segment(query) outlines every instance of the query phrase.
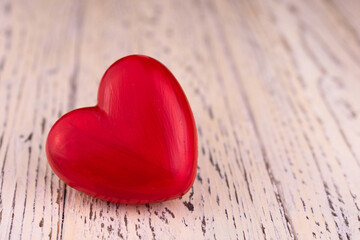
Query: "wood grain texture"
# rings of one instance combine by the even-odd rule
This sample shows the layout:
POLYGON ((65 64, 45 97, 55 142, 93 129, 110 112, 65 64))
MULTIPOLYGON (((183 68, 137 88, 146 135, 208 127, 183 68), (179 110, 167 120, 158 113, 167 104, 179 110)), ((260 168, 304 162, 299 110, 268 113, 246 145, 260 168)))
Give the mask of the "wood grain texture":
POLYGON ((0 8, 0 239, 342 239, 360 239, 360 2, 355 0, 292 1, 288 0, 220 1, 89 1, 1 0, 0 8), (135 53, 150 55, 164 63, 176 76, 187 95, 193 110, 198 129, 199 143, 198 172, 194 187, 180 199, 161 203, 142 205, 122 205, 104 202, 85 195, 63 184, 51 170, 47 162, 44 150, 46 136, 52 125, 61 115, 72 109, 95 104, 98 84, 104 71, 117 59, 135 53))

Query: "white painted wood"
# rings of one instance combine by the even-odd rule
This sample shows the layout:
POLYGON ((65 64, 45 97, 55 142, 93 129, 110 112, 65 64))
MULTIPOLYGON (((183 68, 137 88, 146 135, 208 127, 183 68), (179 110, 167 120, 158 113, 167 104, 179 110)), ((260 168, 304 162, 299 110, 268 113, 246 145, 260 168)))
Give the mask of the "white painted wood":
POLYGON ((360 66, 360 48, 359 1, 352 0, 342 1, 230 1, 138 1, 7 1, 0 1, 0 239, 345 239, 360 239, 360 66), (46 160, 44 145, 48 131, 59 116, 72 109, 96 104, 97 86, 106 68, 117 59, 132 53, 151 55, 164 63, 176 76, 187 95, 195 116, 199 137, 199 155, 198 174, 192 190, 180 199, 161 203, 144 205, 122 205, 104 202, 85 195, 64 185, 52 172, 46 160))

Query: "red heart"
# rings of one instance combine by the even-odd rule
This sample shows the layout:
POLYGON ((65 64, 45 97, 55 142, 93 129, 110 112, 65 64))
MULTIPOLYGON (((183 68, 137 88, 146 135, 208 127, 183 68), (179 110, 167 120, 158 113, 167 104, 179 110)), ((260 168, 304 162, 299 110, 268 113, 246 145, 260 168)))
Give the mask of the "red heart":
POLYGON ((194 182, 197 163, 197 139, 196 128, 192 112, 185 95, 176 79, 166 67, 156 60, 149 57, 138 55, 131 55, 116 61, 105 73, 100 84, 98 92, 98 102, 97 106, 78 109, 70 112, 61 117, 51 129, 47 139, 46 150, 49 163, 53 170, 65 183, 78 190, 101 199, 121 203, 143 203, 163 201, 180 197, 187 192, 194 182))

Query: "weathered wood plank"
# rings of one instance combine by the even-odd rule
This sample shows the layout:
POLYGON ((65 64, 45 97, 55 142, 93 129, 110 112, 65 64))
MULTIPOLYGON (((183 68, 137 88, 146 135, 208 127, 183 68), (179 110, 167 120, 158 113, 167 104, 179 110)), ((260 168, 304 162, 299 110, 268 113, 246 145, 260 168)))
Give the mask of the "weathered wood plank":
POLYGON ((350 0, 344 1, 165 1, 136 2, 132 1, 19 1, 1 1, 0 6, 0 178, 0 239, 313 239, 360 239, 360 101, 360 51, 359 2, 350 0), (95 104, 98 84, 105 69, 118 58, 133 53, 150 55, 162 61, 175 75, 186 92, 192 107, 198 128, 199 142, 199 160, 197 177, 192 189, 183 198, 162 203, 142 205, 122 205, 104 202, 85 195, 63 184, 48 166, 44 150, 47 133, 57 118, 71 109, 95 104))

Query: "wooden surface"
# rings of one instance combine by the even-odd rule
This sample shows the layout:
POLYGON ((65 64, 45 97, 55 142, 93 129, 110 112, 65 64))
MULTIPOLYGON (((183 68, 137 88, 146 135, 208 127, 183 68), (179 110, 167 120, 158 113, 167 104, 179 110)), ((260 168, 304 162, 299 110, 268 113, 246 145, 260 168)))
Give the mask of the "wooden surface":
POLYGON ((1 0, 0 8, 0 239, 291 239, 360 239, 360 0, 320 1, 259 0, 251 1, 138 1, 5 1, 1 0), (44 145, 49 129, 61 115, 72 109, 96 104, 98 82, 109 65, 119 58, 134 53, 150 55, 164 63, 176 76, 187 95, 193 110, 198 128, 199 142, 198 174, 192 190, 180 199, 156 204, 140 205, 119 205, 97 200, 65 186, 51 170, 45 156, 44 145))

